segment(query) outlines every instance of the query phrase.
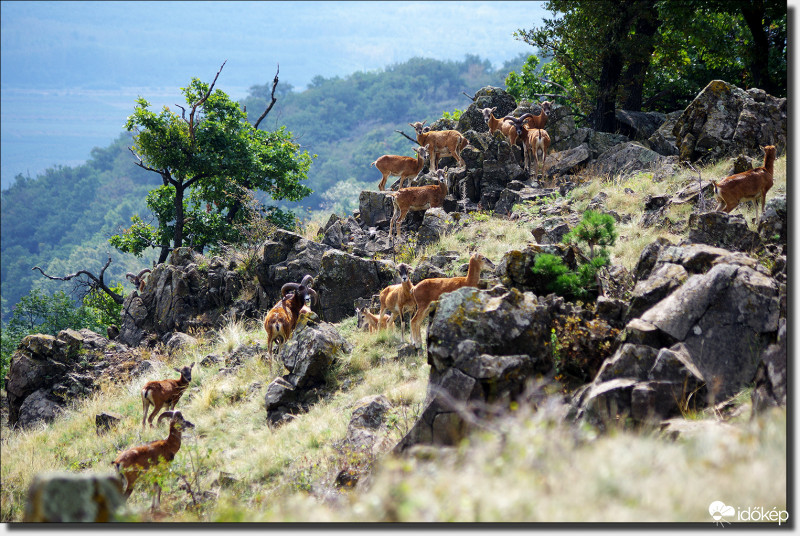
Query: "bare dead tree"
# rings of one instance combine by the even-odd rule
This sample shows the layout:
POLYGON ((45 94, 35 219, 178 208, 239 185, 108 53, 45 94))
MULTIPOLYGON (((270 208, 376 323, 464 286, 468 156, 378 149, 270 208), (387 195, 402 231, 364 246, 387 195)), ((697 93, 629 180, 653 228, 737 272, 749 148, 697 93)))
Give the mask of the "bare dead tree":
POLYGON ((271 110, 277 100, 275 93, 276 89, 279 79, 278 75, 279 73, 279 65, 278 63, 276 73, 274 77, 273 82, 271 93, 271 101, 265 110, 253 125, 255 129, 258 129, 260 123, 267 115, 271 110))
POLYGON ((75 273, 60 277, 48 275, 39 266, 34 266, 31 270, 38 270, 44 276, 52 280, 67 281, 84 276, 88 279, 76 279, 75 289, 82 289, 86 295, 93 290, 98 288, 102 290, 111 297, 118 304, 122 304, 124 300, 123 296, 111 290, 104 281, 104 275, 106 270, 113 260, 109 257, 107 262, 96 276, 87 270, 80 270, 75 273))
POLYGON ((684 163, 698 174, 698 198, 697 207, 699 212, 703 212, 706 210, 705 206, 706 204, 703 192, 703 187, 702 183, 701 172, 697 169, 688 161, 684 163))

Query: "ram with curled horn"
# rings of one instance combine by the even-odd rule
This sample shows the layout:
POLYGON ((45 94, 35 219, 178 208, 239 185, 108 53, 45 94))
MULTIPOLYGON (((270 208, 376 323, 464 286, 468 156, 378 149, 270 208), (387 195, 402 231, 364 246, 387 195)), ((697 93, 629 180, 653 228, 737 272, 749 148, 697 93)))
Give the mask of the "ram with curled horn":
POLYGON ((289 339, 297 324, 300 315, 304 312, 311 312, 310 305, 317 303, 317 293, 309 286, 314 283, 312 277, 307 274, 300 283, 285 283, 281 289, 282 299, 271 308, 264 321, 264 326, 268 339, 268 353, 270 357, 273 355, 272 348, 274 342, 280 339, 279 345, 283 344, 289 339))
POLYGON ((134 274, 130 272, 126 273, 126 278, 135 286, 138 291, 143 292, 146 283, 146 279, 144 275, 151 272, 151 270, 146 268, 142 270, 137 274, 134 274))
POLYGON ((311 313, 311 305, 316 305, 318 301, 317 293, 313 289, 314 280, 312 276, 307 274, 303 278, 299 284, 293 283, 287 283, 282 286, 281 293, 282 298, 285 298, 287 294, 297 290, 298 286, 303 286, 307 288, 308 292, 311 297, 312 301, 310 305, 305 303, 300 312, 302 314, 311 313))

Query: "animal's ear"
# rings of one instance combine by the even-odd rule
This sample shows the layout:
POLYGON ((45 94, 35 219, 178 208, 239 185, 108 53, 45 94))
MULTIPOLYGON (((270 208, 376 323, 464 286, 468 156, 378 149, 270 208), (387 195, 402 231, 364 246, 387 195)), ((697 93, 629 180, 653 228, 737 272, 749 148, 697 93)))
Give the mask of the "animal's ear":
POLYGON ((173 367, 173 371, 174 370, 179 373, 182 373, 181 369, 173 367))

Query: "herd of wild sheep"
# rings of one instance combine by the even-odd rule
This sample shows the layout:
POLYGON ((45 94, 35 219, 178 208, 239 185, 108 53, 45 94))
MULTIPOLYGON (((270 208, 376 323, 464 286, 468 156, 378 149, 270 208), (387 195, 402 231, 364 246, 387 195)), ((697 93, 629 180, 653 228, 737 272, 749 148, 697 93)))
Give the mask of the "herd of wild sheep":
MULTIPOLYGON (((419 211, 441 206, 449 187, 445 171, 436 167, 440 157, 451 156, 464 166, 461 152, 468 144, 467 139, 457 130, 432 131, 421 122, 410 124, 417 133, 416 157, 385 155, 371 163, 383 174, 378 188, 383 192, 388 176, 400 176, 399 190, 388 192, 392 197, 394 212, 390 222, 389 237, 396 225, 399 239, 401 223, 409 211, 419 211), (430 168, 439 181, 436 185, 403 188, 403 181, 417 176, 423 168, 426 159, 430 159, 430 168)), ((401 282, 387 287, 380 292, 380 310, 377 315, 365 308, 356 308, 358 327, 367 330, 394 329, 395 319, 400 318, 401 341, 405 342, 404 313, 412 314, 409 327, 411 342, 416 348, 422 348, 421 327, 432 303, 443 294, 465 287, 477 287, 483 266, 491 267, 491 262, 478 252, 470 257, 467 275, 462 277, 424 279, 414 286, 409 277, 410 267, 402 262, 397 268, 401 282)), ((169 434, 167 438, 127 449, 119 454, 113 464, 125 482, 125 498, 129 497, 134 483, 143 471, 158 463, 160 459, 170 462, 181 447, 181 430, 194 427, 175 407, 191 380, 192 364, 176 370, 181 378, 147 382, 141 392, 143 408, 142 428, 147 420, 152 428, 153 417, 163 408, 168 408, 155 423, 169 417, 169 434), (154 406, 148 419, 149 406, 154 406)), ((540 155, 542 174, 551 139, 545 128, 552 103, 544 101, 539 116, 527 112, 518 118, 511 115, 498 119, 492 114, 497 108, 485 108, 481 111, 491 133, 498 131, 507 138, 512 146, 522 142, 525 171, 530 171, 531 157, 536 161, 535 171, 538 179, 540 155)), ((313 277, 306 275, 300 283, 286 283, 281 290, 282 297, 267 313, 263 324, 268 338, 268 354, 273 357, 273 344, 282 345, 291 337, 301 315, 311 312, 310 306, 317 301, 313 277)), ((764 210, 766 194, 773 184, 773 166, 776 155, 775 146, 766 146, 764 150, 764 166, 712 182, 719 209, 730 212, 743 200, 761 201, 761 214, 764 210)), ((152 508, 156 508, 160 501, 161 489, 156 484, 152 508)), ((144 285, 144 272, 130 279, 141 289, 144 285)))

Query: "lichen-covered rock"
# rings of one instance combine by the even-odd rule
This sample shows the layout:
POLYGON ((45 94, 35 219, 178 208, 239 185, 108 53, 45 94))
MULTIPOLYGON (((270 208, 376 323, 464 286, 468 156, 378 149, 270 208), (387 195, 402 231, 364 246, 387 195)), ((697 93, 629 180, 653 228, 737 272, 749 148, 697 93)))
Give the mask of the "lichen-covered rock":
POLYGON ((598 173, 605 176, 610 176, 644 170, 651 170, 657 166, 664 157, 638 142, 629 142, 616 145, 597 156, 596 160, 592 163, 594 170, 598 173))
MULTIPOLYGON (((174 331, 187 331, 196 327, 213 327, 235 305, 244 286, 243 276, 235 270, 235 264, 229 264, 219 257, 213 257, 208 261, 185 248, 179 248, 172 252, 171 263, 163 263, 155 267, 148 277, 147 285, 141 293, 135 291, 125 298, 118 340, 129 346, 137 346, 153 333, 157 338, 174 331)), ((258 304, 258 295, 254 303, 240 305, 244 308, 238 312, 254 314, 258 304)))
POLYGON ((564 175, 575 174, 583 169, 590 162, 591 156, 588 144, 584 143, 576 147, 563 150, 559 152, 554 152, 548 156, 547 167, 545 171, 547 177, 555 177, 564 175))
POLYGON ((56 337, 43 334, 30 335, 23 338, 10 360, 6 387, 9 406, 9 425, 25 427, 41 421, 50 421, 60 413, 69 402, 91 394, 96 387, 96 380, 103 374, 108 374, 117 379, 141 373, 141 357, 133 354, 126 345, 116 342, 112 342, 87 329, 76 330, 62 330, 56 337))
POLYGON ((420 245, 425 245, 433 243, 446 235, 454 226, 454 222, 442 208, 432 208, 425 211, 422 223, 417 232, 417 243, 420 245))
POLYGON ((62 523, 91 522, 105 522, 114 521, 115 511, 125 503, 120 488, 120 481, 115 474, 78 474, 59 472, 36 475, 29 486, 23 521, 27 523, 37 523, 58 522, 62 523))
POLYGON ((781 153, 787 146, 787 106, 785 98, 775 98, 758 89, 745 91, 722 80, 714 80, 709 83, 684 111, 673 128, 681 160, 698 161, 714 161, 741 153, 758 154, 760 146, 775 145, 781 153))
POLYGON ((681 265, 669 263, 662 263, 648 275, 646 279, 638 281, 632 293, 630 304, 627 314, 627 318, 636 318, 681 285, 689 277, 686 269, 681 265))
POLYGON ((688 239, 692 242, 711 245, 731 250, 749 252, 761 247, 761 240, 757 233, 749 229, 743 215, 737 214, 729 214, 721 212, 690 213, 688 224, 689 230, 688 239))
POLYGON ((468 286, 442 296, 428 329, 428 361, 431 365, 431 375, 426 406, 417 422, 395 449, 400 452, 418 443, 454 444, 462 437, 468 427, 459 414, 462 410, 471 411, 470 401, 476 402, 479 407, 500 401, 512 399, 524 390, 526 380, 536 373, 546 372, 552 368, 552 352, 549 346, 550 314, 548 308, 540 304, 532 294, 506 290, 501 287, 483 291, 468 286))
POLYGON ((652 324, 678 341, 684 342, 693 362, 709 385, 709 391, 717 400, 734 394, 754 378, 757 360, 751 354, 764 345, 776 334, 778 327, 779 304, 777 284, 768 277, 748 267, 728 264, 717 264, 707 274, 691 276, 682 286, 642 315, 642 320, 652 324))
POLYGON ((314 286, 319 296, 319 308, 321 312, 320 317, 329 322, 338 322, 353 315, 353 304, 356 299, 374 294, 393 283, 396 272, 394 264, 388 261, 368 260, 339 250, 331 249, 322 256, 319 268, 319 275, 314 286))
POLYGON ((764 243, 776 243, 780 245, 785 249, 787 242, 787 219, 786 196, 779 196, 768 200, 763 213, 759 221, 758 232, 761 239, 764 243))
POLYGON ((388 229, 390 219, 393 213, 393 208, 391 196, 384 192, 369 190, 363 190, 359 196, 359 209, 361 219, 365 226, 374 226, 388 229))
POLYGON ((758 413, 769 407, 778 406, 786 406, 787 396, 787 354, 786 323, 785 319, 781 319, 781 325, 776 343, 766 348, 762 354, 755 377, 755 387, 751 396, 753 404, 753 412, 758 413))
POLYGON ((673 129, 678 119, 682 114, 682 111, 677 111, 666 114, 664 122, 658 128, 647 140, 646 145, 651 149, 664 156, 676 156, 679 152, 676 143, 676 139, 673 133, 673 129))
POLYGON ((288 370, 289 374, 277 378, 268 385, 265 400, 268 421, 273 425, 284 421, 293 415, 307 411, 310 406, 318 400, 326 387, 326 375, 333 362, 338 356, 352 352, 352 347, 331 324, 323 322, 318 323, 302 317, 297 327, 290 338, 281 348, 277 356, 288 370))

